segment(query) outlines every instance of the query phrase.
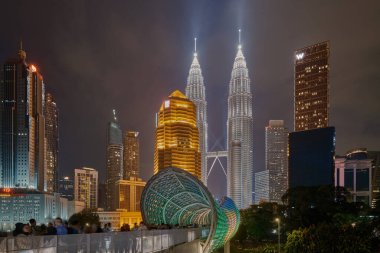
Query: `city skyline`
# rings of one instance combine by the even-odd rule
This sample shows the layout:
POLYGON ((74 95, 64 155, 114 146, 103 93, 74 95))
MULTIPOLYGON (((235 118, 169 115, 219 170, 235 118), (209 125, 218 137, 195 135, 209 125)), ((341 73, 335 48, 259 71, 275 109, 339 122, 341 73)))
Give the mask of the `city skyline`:
MULTIPOLYGON (((60 114, 65 119, 60 126, 60 177, 80 166, 87 165, 98 169, 100 174, 105 175, 104 157, 106 141, 104 137, 105 128, 104 124, 111 108, 117 108, 122 125, 141 133, 141 169, 144 180, 153 174, 154 113, 166 94, 177 88, 183 90, 188 71, 188 65, 191 60, 192 38, 196 35, 199 39, 198 49, 207 91, 209 122, 209 145, 211 149, 219 139, 220 145, 225 146, 226 102, 231 61, 234 56, 237 43, 234 35, 240 26, 243 30, 243 45, 250 73, 254 73, 253 80, 256 97, 253 108, 260 108, 255 119, 254 132, 255 151, 254 156, 256 171, 264 170, 264 127, 270 118, 280 118, 290 123, 285 126, 293 130, 292 96, 293 90, 293 55, 295 50, 325 40, 330 40, 331 51, 330 108, 330 125, 335 126, 337 133, 337 155, 355 146, 364 146, 371 150, 379 150, 376 140, 380 138, 377 130, 380 123, 373 108, 380 108, 376 96, 379 76, 375 71, 380 64, 375 52, 379 52, 380 38, 375 33, 375 24, 379 23, 378 8, 365 8, 367 18, 362 20, 353 18, 349 31, 344 25, 337 31, 337 25, 330 22, 338 9, 341 17, 350 16, 355 12, 364 12, 363 8, 349 4, 343 5, 332 3, 324 7, 316 7, 316 2, 308 7, 302 4, 297 11, 288 11, 297 17, 283 26, 295 28, 285 33, 271 34, 261 31, 273 29, 282 16, 277 17, 275 9, 272 17, 265 17, 271 10, 271 4, 239 4, 234 8, 231 3, 223 2, 221 7, 214 6, 217 13, 207 21, 202 29, 194 30, 190 27, 174 27, 170 33, 164 29, 166 37, 160 36, 150 50, 146 44, 138 45, 140 41, 149 41, 151 36, 158 35, 153 31, 139 32, 134 29, 119 40, 107 41, 115 35, 106 32, 104 27, 100 25, 100 32, 106 34, 100 42, 94 42, 95 33, 89 33, 80 38, 80 43, 76 44, 70 39, 66 41, 70 33, 60 32, 48 39, 42 31, 38 31, 45 40, 35 38, 17 21, 14 28, 4 40, 4 45, 0 50, 0 58, 3 62, 16 51, 19 38, 23 38, 29 60, 39 68, 60 106, 60 114), (131 66, 125 59, 135 62, 140 53, 149 58, 155 51, 159 55, 158 59, 131 66), (147 69, 153 70, 154 80, 140 74, 147 69), (122 53, 122 63, 109 59, 116 53, 122 53), (94 54, 103 48, 103 42, 107 47, 114 45, 117 50, 106 49, 104 53, 94 54), (359 102, 351 103, 361 91, 363 98, 359 102), (312 18, 298 12, 302 11, 315 13, 312 18), (65 46, 56 46, 59 40, 66 40, 65 46), (311 31, 307 28, 316 23, 320 25, 311 31), (222 8, 231 8, 231 13, 221 12, 222 8), (94 73, 102 68, 105 76, 94 73), (269 105, 272 99, 278 101, 276 106, 269 105), (283 38, 281 47, 277 48, 279 38, 283 38), (352 58, 346 62, 347 53, 352 58), (363 43, 362 37, 370 38, 363 43), (139 74, 130 73, 129 68, 139 74), (115 71, 108 67, 117 66, 115 71), (66 76, 59 73, 62 69, 66 76), (348 37, 350 42, 345 44, 348 37), (214 43, 222 39, 221 43, 214 43), (353 117, 348 120, 347 115, 353 117), (225 21, 217 24, 219 20, 225 21), (213 29, 217 30, 208 34, 213 29)), ((64 25, 72 29, 74 35, 80 31, 72 25, 78 23, 82 6, 78 6, 73 21, 65 21, 64 25)), ((167 20, 156 14, 149 21, 157 20, 156 28, 162 27, 177 16, 167 20)), ((203 4, 199 3, 185 12, 187 18, 196 20, 194 12, 203 4)), ((92 6, 89 11, 91 19, 102 15, 92 6)), ((210 11, 207 9, 197 17, 204 20, 210 11)), ((16 15, 26 14, 29 2, 16 15)), ((4 10, 9 12, 17 6, 10 3, 4 10)), ((62 24, 56 18, 49 29, 62 24)), ((123 19, 120 12, 116 12, 116 19, 123 19)), ((79 22, 79 29, 87 26, 83 22, 79 22)), ((31 20, 37 27, 41 20, 31 20)), ((164 12, 172 7, 163 5, 164 12)), ((63 14, 69 7, 63 6, 63 14)), ((212 176, 220 177, 217 171, 212 176)), ((48 5, 47 10, 55 8, 48 5)), ((0 15, 2 20, 7 15, 0 15)), ((139 28, 144 28, 146 21, 139 28)), ((146 15, 153 14, 148 10, 146 15)))

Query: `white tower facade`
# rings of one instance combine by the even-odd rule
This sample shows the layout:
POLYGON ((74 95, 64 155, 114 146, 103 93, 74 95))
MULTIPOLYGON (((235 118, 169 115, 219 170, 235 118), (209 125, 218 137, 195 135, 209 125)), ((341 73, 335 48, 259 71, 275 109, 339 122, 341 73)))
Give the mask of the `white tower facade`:
POLYGON ((227 195, 232 198, 239 209, 248 208, 252 203, 253 179, 253 128, 252 105, 252 96, 249 76, 245 58, 243 54, 239 39, 238 51, 234 62, 229 86, 228 109, 227 132, 228 161, 227 178, 227 195))
POLYGON ((186 91, 186 96, 196 105, 197 125, 199 132, 201 159, 201 170, 202 174, 201 178, 203 183, 207 186, 207 164, 206 157, 208 149, 208 138, 207 133, 208 129, 207 116, 207 106, 205 90, 204 81, 201 69, 199 62, 197 58, 196 45, 196 38, 195 41, 195 48, 194 57, 192 62, 187 80, 186 91))

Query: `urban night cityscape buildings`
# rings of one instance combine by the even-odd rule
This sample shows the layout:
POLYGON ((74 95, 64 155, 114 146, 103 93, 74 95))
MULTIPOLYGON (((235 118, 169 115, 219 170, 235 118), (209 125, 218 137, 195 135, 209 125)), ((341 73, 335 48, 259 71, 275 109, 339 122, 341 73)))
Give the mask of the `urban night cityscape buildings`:
MULTIPOLYGON (((181 162, 163 165, 162 170, 171 165, 182 168, 184 161, 194 163, 194 174, 203 181, 215 197, 229 195, 241 209, 261 200, 280 202, 281 196, 289 186, 332 184, 349 186, 354 194, 373 206, 380 195, 379 148, 378 86, 380 61, 377 55, 380 39, 375 25, 379 23, 378 8, 332 3, 321 5, 315 2, 301 3, 295 8, 288 3, 258 3, 254 1, 207 3, 151 3, 152 9, 138 3, 100 3, 95 6, 78 1, 74 8, 63 2, 42 4, 38 1, 16 5, 12 1, 1 5, 0 20, 4 24, 0 56, 1 69, 0 88, 0 182, 4 192, 0 199, 4 203, 17 196, 19 187, 27 188, 21 194, 44 193, 40 200, 51 199, 57 191, 70 202, 74 192, 74 168, 93 167, 98 173, 98 195, 90 191, 89 195, 99 197, 97 206, 106 209, 101 215, 104 222, 111 217, 125 217, 117 209, 138 210, 142 187, 154 173, 154 158, 156 133, 155 114, 171 92, 178 89, 193 106, 189 131, 192 137, 172 139, 169 149, 179 145, 178 158, 163 157, 181 162), (366 148, 367 159, 349 158, 345 151, 359 147, 366 148), (107 125, 111 121, 117 125, 118 141, 107 140, 107 125), (217 160, 211 173, 209 154, 219 152, 228 160, 226 165, 217 160), (241 27, 243 32, 242 48, 237 48, 237 31, 241 27), (15 60, 7 61, 8 57, 16 55, 20 37, 24 44, 15 60), (194 35, 201 42, 192 53, 194 35), (112 108, 117 108, 117 121, 111 116, 112 108), (267 123, 277 118, 282 124, 267 123), (191 153, 191 158, 184 156, 185 151, 191 153), (13 90, 17 96, 11 97, 13 90)), ((170 124, 175 125, 180 120, 177 116, 170 124)))

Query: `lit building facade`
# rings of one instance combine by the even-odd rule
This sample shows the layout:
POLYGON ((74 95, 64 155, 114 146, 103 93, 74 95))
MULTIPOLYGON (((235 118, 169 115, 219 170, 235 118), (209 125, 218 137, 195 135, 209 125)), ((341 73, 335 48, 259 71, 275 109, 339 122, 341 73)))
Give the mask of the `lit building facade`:
POLYGON ((185 170, 200 179, 201 179, 201 157, 199 143, 199 134, 196 122, 196 109, 194 103, 189 100, 184 94, 177 90, 175 90, 161 106, 157 116, 154 162, 154 174, 158 174, 158 171, 169 167, 177 167, 185 170))
POLYGON ((320 128, 312 130, 293 132, 289 134, 289 172, 288 176, 289 182, 289 188, 292 188, 302 186, 321 186, 325 185, 332 186, 334 185, 334 167, 335 145, 335 127, 328 127, 326 128, 320 128))
POLYGON ((268 125, 265 129, 265 165, 266 169, 269 173, 269 201, 274 202, 281 203, 281 198, 288 188, 288 131, 284 124, 284 120, 270 120, 268 125))
POLYGON ((295 80, 294 89, 294 123, 295 131, 311 130, 311 129, 327 127, 329 122, 329 60, 330 50, 329 41, 316 44, 295 51, 294 80, 295 80))
POLYGON ((380 151, 367 151, 368 158, 372 160, 372 194, 371 192, 372 197, 372 201, 371 205, 372 207, 376 207, 376 201, 377 203, 380 199, 380 151))
POLYGON ((98 211, 97 214, 98 214, 101 227, 102 227, 106 224, 111 223, 112 229, 112 231, 119 231, 122 225, 125 224, 129 224, 131 229, 134 228, 135 223, 139 225, 142 220, 141 212, 130 212, 125 210, 119 209, 115 211, 98 211))
POLYGON ((58 161, 59 143, 58 120, 58 110, 56 102, 54 98, 51 93, 47 93, 45 99, 45 125, 46 147, 46 184, 47 192, 58 192, 58 161))
POLYGON ((68 177, 64 177, 58 180, 58 191, 61 195, 63 197, 68 199, 69 201, 74 200, 74 184, 73 180, 68 177))
POLYGON ((83 168, 78 168, 74 170, 75 175, 74 180, 74 199, 77 201, 81 201, 85 203, 85 208, 97 208, 98 204, 98 173, 94 168, 81 167, 83 168))
POLYGON ((260 202, 269 202, 270 200, 270 173, 267 169, 263 171, 255 173, 255 204, 260 204, 260 202))
POLYGON ((115 110, 113 110, 113 116, 112 121, 108 123, 107 136, 107 152, 106 156, 107 161, 106 176, 106 210, 115 210, 116 207, 113 204, 117 198, 114 191, 116 181, 117 181, 123 178, 123 149, 122 132, 118 123, 115 110))
POLYGON ((194 103, 196 107, 197 125, 199 132, 199 143, 201 155, 201 171, 202 175, 201 177, 204 184, 207 185, 207 164, 206 157, 208 149, 208 137, 207 108, 206 95, 204 81, 200 65, 197 56, 196 50, 194 53, 194 57, 192 62, 187 80, 186 92, 186 96, 194 103))
POLYGON ((59 193, 50 194, 52 193, 43 193, 35 190, 15 188, 14 189, 6 188, 0 188, 0 231, 8 231, 14 229, 14 225, 18 222, 27 223, 33 217, 39 224, 44 223, 46 224, 56 217, 60 217, 65 220, 68 219, 68 201, 66 198, 62 198, 59 193))
POLYGON ((28 188, 37 189, 41 191, 46 191, 45 160, 45 122, 44 115, 45 97, 44 99, 45 89, 42 76, 34 65, 28 65, 26 62, 26 52, 21 48, 16 59, 10 59, 4 63, 1 74, 0 93, 0 168, 0 187, 11 188, 28 188))
POLYGON ((116 205, 118 207, 115 209, 122 209, 126 210, 130 212, 140 212, 140 201, 142 192, 146 184, 142 179, 133 177, 131 177, 127 180, 121 180, 117 181, 115 186, 116 188, 115 192, 118 197, 116 205))
POLYGON ((139 132, 131 131, 127 131, 124 135, 124 162, 123 179, 128 179, 131 177, 139 177, 140 163, 139 139, 139 132))
POLYGON ((346 189, 351 192, 352 196, 352 201, 357 202, 362 202, 371 205, 372 199, 372 159, 369 159, 367 153, 366 149, 356 149, 349 151, 344 157, 335 157, 335 186, 340 186, 346 189))
POLYGON ((253 180, 253 128, 252 105, 252 95, 249 75, 245 58, 243 54, 241 45, 239 45, 237 54, 234 62, 229 86, 228 107, 227 134, 228 163, 227 176, 227 194, 236 204, 239 209, 246 208, 252 204, 253 180))

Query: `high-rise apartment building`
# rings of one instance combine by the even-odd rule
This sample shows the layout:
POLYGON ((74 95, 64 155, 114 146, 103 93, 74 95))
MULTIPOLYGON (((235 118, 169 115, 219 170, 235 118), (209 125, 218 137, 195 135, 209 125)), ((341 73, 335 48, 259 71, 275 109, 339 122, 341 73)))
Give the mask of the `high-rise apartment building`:
POLYGON ((156 134, 154 160, 154 172, 155 174, 160 170, 170 167, 176 167, 185 170, 200 179, 201 179, 201 159, 199 143, 199 134, 196 122, 196 109, 194 103, 189 100, 184 94, 177 90, 176 90, 162 104, 156 118, 156 134))
POLYGON ((252 97, 250 81, 246 61, 242 51, 242 47, 239 42, 237 54, 234 62, 229 85, 228 108, 227 133, 228 164, 227 175, 227 194, 235 203, 239 209, 246 208, 252 204, 253 180, 253 128, 252 105, 252 97))
POLYGON ((208 138, 207 133, 208 129, 207 116, 207 108, 206 95, 204 81, 200 65, 197 57, 196 46, 192 63, 190 67, 188 78, 187 77, 186 96, 196 105, 197 125, 199 132, 199 143, 201 155, 201 168, 202 174, 201 178, 203 183, 207 186, 207 164, 206 157, 208 149, 208 138))
POLYGON ((335 144, 335 127, 327 127, 304 131, 293 132, 289 134, 289 172, 288 176, 289 182, 289 188, 292 188, 302 186, 320 186, 325 185, 334 186, 334 166, 335 144))
POLYGON ((58 110, 57 105, 54 98, 51 93, 47 93, 45 97, 45 125, 46 147, 46 184, 47 192, 58 192, 58 158, 59 144, 58 121, 58 110))
POLYGON ((116 188, 116 195, 118 196, 117 203, 116 202, 117 209, 125 209, 129 212, 140 212, 140 201, 142 192, 146 184, 147 183, 141 180, 143 179, 132 177, 131 177, 126 180, 121 180, 117 181, 115 186, 116 188))
POLYGON ((319 128, 327 127, 329 123, 329 60, 330 50, 329 41, 316 44, 295 51, 295 55, 294 78, 295 82, 294 87, 294 123, 295 131, 309 130, 319 128))
POLYGON ((45 154, 46 150, 45 145, 45 120, 44 115, 45 97, 44 99, 45 89, 42 76, 34 65, 28 65, 26 62, 26 53, 21 46, 16 59, 8 59, 3 66, 1 73, 0 94, 0 187, 13 188, 33 188, 42 191, 46 191, 46 167, 45 154))
POLYGON ((81 167, 83 168, 78 168, 74 170, 75 175, 74 180, 74 196, 76 201, 81 201, 85 203, 85 208, 97 208, 98 204, 98 173, 94 168, 81 167))
POLYGON ((115 110, 113 110, 113 116, 112 120, 108 124, 107 134, 106 165, 106 204, 107 202, 106 210, 115 210, 114 201, 117 197, 114 190, 116 181, 117 181, 123 178, 123 153, 122 132, 118 123, 115 110))
POLYGON ((74 183, 72 179, 69 179, 71 178, 66 176, 58 180, 58 191, 61 195, 64 198, 66 198, 70 201, 74 200, 74 183))
POLYGON ((269 202, 281 202, 281 198, 288 188, 288 131, 284 124, 284 120, 270 120, 269 125, 265 129, 265 144, 266 148, 265 157, 265 167, 269 174, 269 202))
POLYGON ((123 179, 128 179, 131 177, 139 177, 140 164, 139 145, 139 133, 134 131, 127 131, 124 135, 124 161, 123 168, 124 166, 123 175, 123 179))

